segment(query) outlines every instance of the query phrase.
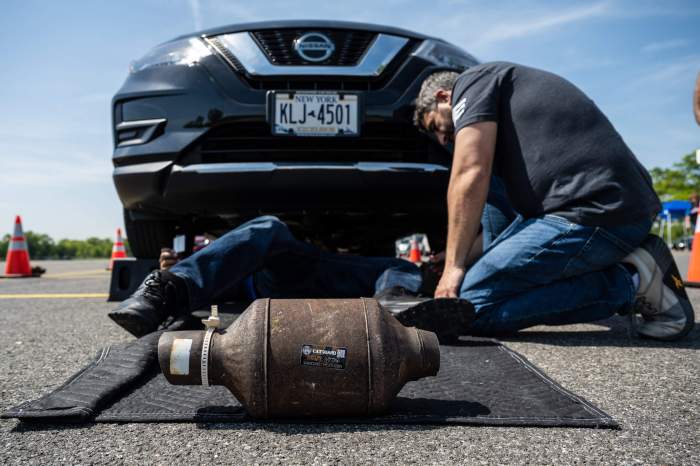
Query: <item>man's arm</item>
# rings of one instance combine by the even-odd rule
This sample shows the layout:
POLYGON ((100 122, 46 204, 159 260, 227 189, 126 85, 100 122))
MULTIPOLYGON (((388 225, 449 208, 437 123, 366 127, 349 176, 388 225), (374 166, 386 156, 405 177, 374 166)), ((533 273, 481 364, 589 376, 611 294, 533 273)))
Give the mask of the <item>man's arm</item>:
POLYGON ((695 89, 693 102, 694 112, 695 118, 698 125, 700 125, 700 72, 697 78, 695 89))
POLYGON ((465 272, 467 258, 474 245, 480 223, 482 211, 487 198, 496 142, 497 126, 496 122, 479 122, 461 129, 456 136, 451 175, 447 196, 448 210, 448 229, 447 246, 445 254, 445 270, 435 293, 435 297, 457 297, 465 272))

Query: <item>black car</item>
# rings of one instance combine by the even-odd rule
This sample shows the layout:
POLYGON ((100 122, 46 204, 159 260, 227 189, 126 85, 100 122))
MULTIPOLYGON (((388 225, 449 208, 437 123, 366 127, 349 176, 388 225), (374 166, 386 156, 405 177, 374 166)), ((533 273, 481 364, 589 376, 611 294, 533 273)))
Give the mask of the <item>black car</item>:
POLYGON ((438 70, 462 70, 477 63, 471 55, 440 39, 390 27, 334 21, 278 21, 234 25, 183 36, 160 45, 132 64, 126 81, 113 99, 114 182, 124 208, 125 227, 135 257, 157 257, 160 247, 171 245, 174 234, 219 233, 260 214, 274 214, 289 224, 297 235, 332 249, 385 254, 393 251, 393 239, 417 231, 427 233, 434 244, 444 240, 446 225, 445 196, 451 155, 435 140, 412 125, 413 102, 425 77, 438 70))

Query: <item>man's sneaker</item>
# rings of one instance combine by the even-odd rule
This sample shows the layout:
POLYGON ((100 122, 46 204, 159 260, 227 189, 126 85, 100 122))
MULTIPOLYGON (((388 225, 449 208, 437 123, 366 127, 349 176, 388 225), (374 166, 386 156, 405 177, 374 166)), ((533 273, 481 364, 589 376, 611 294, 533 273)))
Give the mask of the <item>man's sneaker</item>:
POLYGON ((639 275, 639 286, 631 315, 633 327, 639 335, 660 340, 677 340, 688 334, 693 327, 695 318, 693 308, 687 295, 680 274, 670 251, 662 239, 655 235, 650 234, 641 246, 621 261, 635 267, 639 275))
POLYGON ((467 300, 456 298, 441 298, 437 299, 429 299, 410 307, 394 315, 404 326, 411 326, 436 333, 441 343, 448 343, 457 339, 461 335, 466 333, 468 328, 475 318, 474 306, 467 300))
POLYGON ((187 290, 184 279, 166 271, 156 270, 149 274, 136 291, 126 300, 121 303, 118 308, 108 314, 112 320, 135 336, 140 337, 154 331, 169 317, 184 313, 187 305, 187 290))

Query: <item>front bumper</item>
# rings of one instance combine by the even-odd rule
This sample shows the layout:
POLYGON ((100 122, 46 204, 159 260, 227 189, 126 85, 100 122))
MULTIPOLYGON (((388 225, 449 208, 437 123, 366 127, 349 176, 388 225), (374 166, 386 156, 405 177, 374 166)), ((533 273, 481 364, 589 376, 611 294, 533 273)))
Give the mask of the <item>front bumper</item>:
POLYGON ((124 207, 153 213, 166 212, 170 214, 208 216, 246 212, 327 210, 359 212, 368 211, 414 212, 435 210, 444 203, 449 174, 446 167, 436 164, 367 162, 349 163, 307 163, 303 164, 263 163, 213 163, 182 166, 169 162, 153 162, 115 168, 113 176, 115 185, 124 207))

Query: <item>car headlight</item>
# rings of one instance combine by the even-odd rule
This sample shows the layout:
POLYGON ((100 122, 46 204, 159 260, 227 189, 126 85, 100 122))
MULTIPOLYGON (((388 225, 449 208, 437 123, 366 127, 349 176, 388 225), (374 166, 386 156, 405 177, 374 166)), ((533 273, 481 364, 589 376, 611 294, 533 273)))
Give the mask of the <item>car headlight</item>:
POLYGON ((430 39, 424 41, 416 50, 413 55, 424 59, 436 65, 453 68, 466 69, 479 63, 473 56, 454 46, 445 42, 430 39))
POLYGON ((197 63, 203 58, 211 54, 210 50, 203 42, 196 38, 188 38, 162 44, 154 48, 141 58, 132 62, 129 68, 130 73, 136 73, 149 68, 176 65, 182 65, 191 66, 197 63))

